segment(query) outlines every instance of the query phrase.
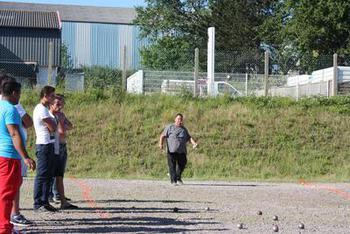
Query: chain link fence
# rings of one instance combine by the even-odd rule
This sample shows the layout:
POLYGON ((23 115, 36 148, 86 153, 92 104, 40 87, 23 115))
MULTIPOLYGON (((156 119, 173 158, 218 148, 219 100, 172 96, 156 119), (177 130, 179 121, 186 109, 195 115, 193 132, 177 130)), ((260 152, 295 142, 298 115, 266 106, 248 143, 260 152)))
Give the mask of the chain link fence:
POLYGON ((7 73, 16 78, 17 81, 20 82, 23 88, 31 88, 35 86, 36 84, 36 78, 37 64, 35 63, 24 63, 19 61, 11 60, 0 60, 0 69, 3 73, 7 73))
POLYGON ((71 72, 73 73, 68 73, 65 75, 64 84, 65 90, 68 91, 72 92, 76 91, 76 92, 80 91, 80 92, 84 91, 85 84, 84 79, 84 74, 83 72, 79 73, 77 72, 75 73, 71 72))
MULTIPOLYGON (((320 95, 323 96, 330 96, 333 88, 332 80, 334 74, 333 55, 312 56, 308 55, 292 55, 288 56, 270 52, 267 60, 265 57, 265 52, 261 50, 250 51, 215 51, 215 87, 220 94, 231 93, 226 91, 230 87, 235 90, 234 95, 246 96, 253 95, 260 96, 262 95, 299 97, 320 95), (268 74, 264 74, 267 67, 268 74), (227 87, 220 88, 220 85, 227 87)), ((185 91, 190 92, 194 91, 195 78, 194 74, 195 66, 194 50, 192 53, 182 54, 180 61, 172 61, 163 67, 144 66, 140 69, 144 69, 142 82, 143 92, 138 93, 149 93, 156 92, 172 94, 179 94, 185 91)), ((197 85, 201 95, 205 95, 207 82, 207 51, 203 48, 199 53, 198 59, 199 63, 197 68, 199 72, 197 85)), ((350 80, 350 77, 344 78, 343 75, 344 71, 343 67, 338 67, 338 78, 339 82, 350 80)), ((348 57, 343 56, 339 56, 338 65, 345 66, 348 62, 348 57)))
MULTIPOLYGON (((254 95, 289 96, 297 98, 303 96, 318 95, 329 96, 333 87, 331 81, 334 75, 333 55, 315 55, 285 54, 274 51, 269 51, 269 56, 267 61, 263 50, 238 51, 231 51, 215 50, 215 82, 214 86, 218 94, 226 94, 244 96, 254 95), (267 67, 268 74, 264 73, 267 67)), ((207 92, 207 49, 199 49, 198 64, 195 64, 195 50, 183 50, 171 53, 159 52, 149 53, 149 58, 141 57, 137 59, 141 62, 137 70, 123 71, 129 77, 139 70, 143 71, 143 78, 135 81, 140 83, 137 88, 143 89, 137 93, 154 93, 152 92, 175 94, 187 92, 194 92, 195 88, 203 97, 207 92), (195 85, 195 67, 198 71, 197 81, 195 85)), ((79 69, 61 69, 53 68, 50 85, 62 84, 67 91, 81 91, 91 88, 102 88, 113 87, 119 89, 123 89, 123 73, 122 68, 97 66, 86 66, 79 69)), ((48 67, 41 67, 35 63, 25 63, 17 61, 0 61, 0 68, 11 74, 27 88, 40 87, 48 84, 48 67)), ((350 64, 350 56, 338 55, 337 63, 339 88, 339 93, 346 94, 350 92, 350 71, 346 69, 350 64)))

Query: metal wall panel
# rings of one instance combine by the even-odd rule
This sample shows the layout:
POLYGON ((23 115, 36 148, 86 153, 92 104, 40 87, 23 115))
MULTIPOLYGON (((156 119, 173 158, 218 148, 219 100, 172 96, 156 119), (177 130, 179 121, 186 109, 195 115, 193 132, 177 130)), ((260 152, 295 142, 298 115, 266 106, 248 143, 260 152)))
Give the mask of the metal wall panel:
POLYGON ((92 32, 92 38, 90 48, 91 46, 91 63, 94 65, 107 66, 112 67, 116 67, 117 61, 119 61, 118 53, 120 49, 118 45, 118 39, 119 41, 118 32, 118 25, 100 24, 91 24, 92 32))
POLYGON ((76 27, 75 48, 75 53, 74 55, 75 59, 75 63, 80 66, 82 65, 91 66, 91 26, 83 23, 77 23, 76 27))
POLYGON ((147 42, 138 38, 139 30, 136 26, 130 25, 107 24, 89 23, 63 22, 62 29, 62 39, 67 47, 73 63, 73 67, 78 68, 82 66, 91 66, 96 65, 103 66, 107 66, 115 68, 121 68, 122 60, 123 47, 126 46, 127 69, 136 69, 140 67, 139 49, 147 42))
POLYGON ((61 30, 45 29, 14 28, 4 28, 0 27, 0 61, 27 62, 38 62, 42 66, 48 66, 49 44, 51 42, 53 42, 53 66, 60 66, 60 56, 61 34, 61 30))

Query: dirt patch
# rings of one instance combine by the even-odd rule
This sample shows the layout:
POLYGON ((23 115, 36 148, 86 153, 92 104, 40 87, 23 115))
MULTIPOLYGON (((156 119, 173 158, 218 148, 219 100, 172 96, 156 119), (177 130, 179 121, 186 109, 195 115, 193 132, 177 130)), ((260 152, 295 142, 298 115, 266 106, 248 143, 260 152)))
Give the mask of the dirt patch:
POLYGON ((349 233, 350 227, 350 183, 335 184, 289 183, 222 182, 214 181, 184 181, 185 185, 173 186, 168 181, 132 180, 72 179, 65 179, 66 193, 80 209, 72 211, 62 211, 52 214, 43 213, 37 214, 32 211, 33 195, 33 178, 27 178, 23 184, 21 196, 22 213, 29 219, 35 222, 34 226, 22 229, 23 233, 190 233, 273 233, 273 225, 278 225, 280 233, 349 233), (297 227, 301 221, 305 226, 304 231, 297 227), (243 223, 243 230, 237 227, 238 223, 243 223), (274 215, 279 216, 277 221, 273 220, 274 215), (258 215, 257 211, 262 211, 262 215, 258 215), (179 211, 174 212, 175 206, 179 211))

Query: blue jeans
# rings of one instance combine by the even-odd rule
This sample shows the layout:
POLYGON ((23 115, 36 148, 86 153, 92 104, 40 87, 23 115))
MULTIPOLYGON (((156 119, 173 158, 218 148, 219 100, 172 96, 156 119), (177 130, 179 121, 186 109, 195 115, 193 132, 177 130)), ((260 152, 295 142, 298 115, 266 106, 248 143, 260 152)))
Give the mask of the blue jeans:
POLYGON ((54 145, 55 144, 52 143, 43 145, 43 144, 36 145, 36 150, 37 164, 36 175, 34 183, 34 210, 42 206, 49 204, 48 200, 50 188, 50 183, 53 176, 54 162, 54 145))
POLYGON ((54 198, 59 199, 60 197, 57 187, 56 177, 53 177, 51 180, 50 187, 50 191, 49 196, 50 198, 54 198))

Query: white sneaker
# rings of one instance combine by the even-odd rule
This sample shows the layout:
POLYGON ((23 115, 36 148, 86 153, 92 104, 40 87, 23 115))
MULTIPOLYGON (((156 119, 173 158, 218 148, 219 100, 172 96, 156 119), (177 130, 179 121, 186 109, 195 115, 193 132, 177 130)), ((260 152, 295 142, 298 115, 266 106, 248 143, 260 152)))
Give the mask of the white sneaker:
POLYGON ((183 185, 184 184, 182 180, 181 179, 176 181, 178 182, 175 184, 179 185, 183 185))

